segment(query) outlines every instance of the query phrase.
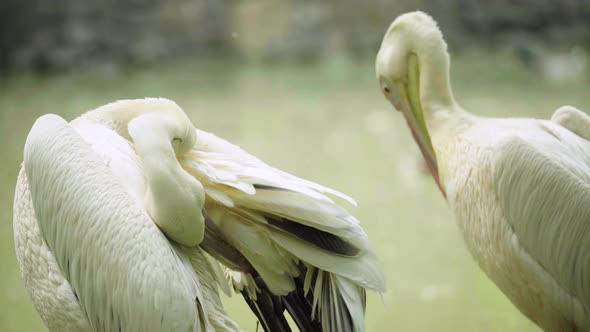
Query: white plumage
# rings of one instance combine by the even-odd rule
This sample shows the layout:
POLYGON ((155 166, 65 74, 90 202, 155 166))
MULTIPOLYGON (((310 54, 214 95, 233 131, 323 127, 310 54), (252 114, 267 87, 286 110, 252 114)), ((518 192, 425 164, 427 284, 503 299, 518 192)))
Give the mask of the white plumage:
POLYGON ((376 72, 385 96, 404 115, 437 183, 451 206, 469 249, 484 271, 526 316, 547 331, 590 331, 590 211, 588 204, 590 196, 590 117, 573 107, 565 106, 556 111, 551 121, 532 119, 497 119, 478 117, 465 112, 455 101, 449 83, 449 58, 442 35, 433 19, 424 13, 415 12, 399 16, 387 31, 377 58, 376 72))
POLYGON ((69 123, 55 115, 46 115, 37 120, 28 137, 15 195, 14 228, 17 257, 26 286, 36 308, 51 331, 236 331, 238 327, 223 310, 217 288, 228 290, 228 282, 243 295, 266 329, 274 331, 289 330, 282 311, 289 311, 301 330, 364 331, 365 288, 384 291, 384 280, 366 236, 355 218, 332 201, 326 194, 349 198, 337 192, 270 167, 239 148, 206 132, 195 129, 181 109, 174 103, 165 99, 118 101, 89 112, 69 123))

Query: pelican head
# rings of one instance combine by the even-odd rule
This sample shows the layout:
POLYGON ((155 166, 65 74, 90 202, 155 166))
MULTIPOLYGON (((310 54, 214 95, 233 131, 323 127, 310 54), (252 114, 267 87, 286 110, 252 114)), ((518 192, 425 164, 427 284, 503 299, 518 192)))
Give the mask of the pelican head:
POLYGON ((429 15, 419 11, 401 15, 392 23, 385 35, 376 59, 376 73, 380 86, 381 91, 397 110, 402 112, 434 178, 444 196, 445 193, 440 182, 436 156, 428 129, 432 130, 434 112, 441 110, 453 108, 455 104, 449 81, 449 70, 450 62, 446 44, 436 23, 429 15))
POLYGON ((141 160, 148 187, 145 199, 146 209, 160 229, 171 239, 185 246, 196 246, 202 241, 204 234, 204 219, 202 212, 205 196, 202 184, 183 168, 179 160, 194 147, 197 137, 195 128, 185 112, 173 101, 162 98, 148 98, 135 100, 123 100, 108 104, 85 114, 85 118, 105 125, 133 143, 136 152, 141 160))
MULTIPOLYGON (((169 139, 174 151, 177 156, 183 155, 195 146, 196 138, 196 131, 191 121, 182 109, 174 101, 163 98, 146 98, 142 99, 120 100, 100 107, 84 114, 83 117, 94 122, 100 123, 114 130, 123 137, 133 142, 131 135, 131 128, 138 125, 137 123, 143 122, 143 128, 147 125, 166 132, 167 141, 169 139), (145 122, 154 122, 150 126, 145 122), (135 121, 140 118, 143 119, 141 122, 135 121), (145 120, 151 118, 152 120, 145 120)), ((149 137, 154 135, 145 135, 149 137)), ((158 142, 163 144, 166 142, 158 142)))

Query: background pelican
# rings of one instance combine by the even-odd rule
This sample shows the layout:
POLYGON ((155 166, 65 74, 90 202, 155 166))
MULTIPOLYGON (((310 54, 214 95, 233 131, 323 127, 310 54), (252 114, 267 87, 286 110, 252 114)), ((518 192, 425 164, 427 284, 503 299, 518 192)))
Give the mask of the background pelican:
POLYGON ((158 331, 237 330, 237 326, 223 311, 216 287, 228 288, 223 273, 236 291, 240 291, 267 331, 289 331, 283 312, 286 308, 301 330, 364 331, 365 288, 383 291, 383 277, 358 221, 324 194, 332 194, 350 200, 347 196, 272 168, 235 146, 203 131, 195 130, 191 122, 176 104, 166 99, 122 100, 91 111, 69 123, 55 115, 46 115, 37 120, 28 137, 15 195, 14 222, 15 245, 20 269, 33 303, 49 328, 55 331, 158 331), (204 250, 224 264, 219 266, 204 250))
POLYGON ((547 331, 590 331, 590 207, 590 144, 587 140, 590 121, 588 116, 572 107, 563 107, 556 111, 551 121, 531 119, 497 119, 477 117, 466 112, 455 102, 449 80, 449 58, 446 45, 435 21, 423 12, 413 12, 398 17, 387 30, 376 60, 376 71, 380 86, 386 98, 403 114, 437 184, 452 208, 469 249, 485 272, 524 314, 547 331))

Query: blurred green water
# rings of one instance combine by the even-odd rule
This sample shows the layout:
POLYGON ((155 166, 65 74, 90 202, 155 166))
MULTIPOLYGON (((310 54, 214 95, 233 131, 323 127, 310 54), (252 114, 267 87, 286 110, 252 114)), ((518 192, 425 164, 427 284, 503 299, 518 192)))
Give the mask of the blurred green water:
MULTIPOLYGON (((70 120, 83 111, 117 99, 161 96, 173 99, 181 105, 197 126, 234 142, 272 165, 350 194, 358 201, 358 207, 349 208, 362 222, 379 256, 387 277, 388 291, 382 295, 370 294, 367 315, 367 331, 538 331, 504 297, 477 267, 465 249, 449 210, 423 165, 418 151, 400 115, 389 106, 378 91, 371 62, 352 62, 337 57, 317 67, 271 67, 253 64, 180 62, 151 68, 131 69, 121 73, 94 73, 72 74, 49 78, 16 77, 0 82, 0 157, 3 162, 0 177, 0 331, 36 331, 45 330, 25 292, 16 265, 12 237, 12 205, 14 185, 27 132, 36 118, 44 113, 57 113, 70 120)), ((553 84, 540 80, 537 74, 526 72, 509 58, 481 55, 454 58, 452 79, 457 99, 467 109, 481 115, 550 117, 554 109, 563 104, 571 104, 589 110, 588 83, 553 84)), ((252 314, 238 295, 227 301, 227 309, 246 331, 254 331, 256 326, 252 314)))

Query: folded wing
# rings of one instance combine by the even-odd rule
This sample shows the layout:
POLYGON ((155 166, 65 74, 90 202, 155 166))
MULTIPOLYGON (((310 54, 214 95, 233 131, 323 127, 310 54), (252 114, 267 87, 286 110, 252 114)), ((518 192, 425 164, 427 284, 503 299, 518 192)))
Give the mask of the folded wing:
POLYGON ((562 289, 573 298, 577 299, 587 313, 590 307, 590 228, 590 142, 561 127, 549 122, 541 122, 535 132, 529 131, 534 136, 512 138, 503 144, 494 162, 495 183, 500 205, 507 221, 511 226, 517 242, 532 259, 539 264, 562 289))
POLYGON ((80 306, 93 330, 157 331, 168 330, 197 331, 210 330, 203 307, 204 300, 198 282, 187 257, 179 254, 142 209, 138 207, 102 159, 67 122, 55 115, 46 115, 37 120, 25 143, 24 166, 35 213, 41 233, 80 306), (159 315, 154 315, 155 307, 159 315))
POLYGON ((202 247, 226 266, 235 289, 242 292, 268 332, 279 329, 288 330, 277 313, 287 309, 302 331, 316 330, 320 324, 324 331, 364 331, 365 289, 384 291, 384 279, 366 235, 355 218, 331 199, 328 195, 340 197, 353 203, 352 199, 338 192, 271 167, 239 148, 209 133, 197 130, 197 145, 181 162, 185 168, 202 183, 206 191, 207 234, 202 247))

